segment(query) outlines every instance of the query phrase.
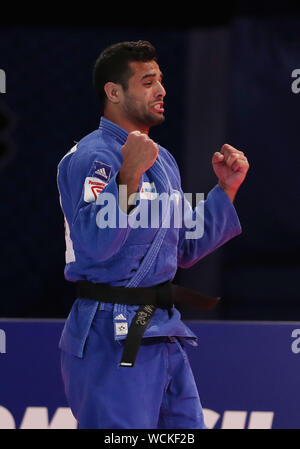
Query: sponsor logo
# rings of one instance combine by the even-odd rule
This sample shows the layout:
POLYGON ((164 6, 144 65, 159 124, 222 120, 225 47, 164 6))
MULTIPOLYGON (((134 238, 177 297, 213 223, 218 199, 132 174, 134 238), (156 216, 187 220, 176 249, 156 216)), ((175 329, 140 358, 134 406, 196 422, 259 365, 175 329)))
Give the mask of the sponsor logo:
MULTIPOLYGON (((40 406, 41 407, 28 407, 26 408, 20 424, 18 428, 21 429, 77 429, 77 422, 69 407, 58 407, 50 420, 49 417, 48 408, 40 406)), ((7 408, 0 406, 0 429, 17 429, 14 416, 7 408)))
POLYGON ((92 177, 88 177, 85 179, 84 190, 84 201, 89 203, 95 201, 104 188, 106 187, 107 183, 101 181, 97 178, 92 177))
POLYGON ((217 426, 222 429, 271 429, 274 417, 274 412, 270 411, 255 411, 247 412, 249 411, 231 410, 225 410, 222 418, 222 415, 213 410, 207 409, 203 409, 204 418, 205 424, 208 429, 213 429, 217 426))
POLYGON ((107 179, 108 177, 104 168, 101 168, 95 171, 96 176, 97 175, 99 175, 99 176, 104 178, 107 179))
POLYGON ((111 166, 108 165, 102 162, 96 161, 94 163, 94 174, 93 176, 103 181, 108 182, 111 176, 111 166))
POLYGON ((123 322, 119 323, 115 323, 115 332, 116 336, 127 335, 128 331, 128 323, 126 322, 123 322))
POLYGON ((118 315, 113 319, 121 321, 126 321, 126 319, 123 314, 120 314, 118 315))
MULTIPOLYGON (((274 416, 274 411, 258 411, 236 410, 225 410, 222 414, 210 409, 203 408, 203 411, 205 424, 209 430, 217 427, 223 429, 271 429, 273 424, 274 416)), ((50 418, 48 408, 44 406, 31 406, 26 408, 18 428, 21 429, 77 429, 77 422, 73 415, 69 407, 58 407, 54 412, 50 418)), ((16 422, 14 417, 10 410, 0 405, 0 429, 16 429, 16 422)))

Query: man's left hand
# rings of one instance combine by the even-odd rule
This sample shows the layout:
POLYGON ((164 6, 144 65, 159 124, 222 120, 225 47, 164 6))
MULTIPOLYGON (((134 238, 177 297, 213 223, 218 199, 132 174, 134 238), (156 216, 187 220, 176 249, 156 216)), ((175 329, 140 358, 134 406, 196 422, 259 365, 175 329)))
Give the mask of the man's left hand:
POLYGON ((249 164, 247 159, 243 152, 238 150, 232 146, 228 144, 224 144, 219 152, 215 152, 212 159, 212 163, 214 171, 219 181, 219 185, 227 194, 232 202, 240 186, 243 182, 246 176, 247 172, 249 168, 249 164))

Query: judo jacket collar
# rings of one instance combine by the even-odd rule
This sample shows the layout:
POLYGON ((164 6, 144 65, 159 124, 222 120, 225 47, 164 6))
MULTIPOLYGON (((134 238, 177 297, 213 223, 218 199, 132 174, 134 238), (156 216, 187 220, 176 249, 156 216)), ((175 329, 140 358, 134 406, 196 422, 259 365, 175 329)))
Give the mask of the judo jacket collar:
POLYGON ((122 145, 124 145, 125 144, 128 137, 129 133, 122 128, 116 124, 110 121, 104 117, 101 117, 99 129, 103 132, 108 134, 115 139, 122 145))

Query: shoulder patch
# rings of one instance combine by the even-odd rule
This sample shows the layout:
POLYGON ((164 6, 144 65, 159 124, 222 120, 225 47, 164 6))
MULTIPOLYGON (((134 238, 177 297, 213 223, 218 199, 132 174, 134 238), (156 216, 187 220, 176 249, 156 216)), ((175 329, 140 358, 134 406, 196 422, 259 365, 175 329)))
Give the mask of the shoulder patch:
POLYGON ((84 190, 84 201, 89 203, 95 201, 100 193, 104 189, 107 184, 107 182, 100 181, 100 179, 95 177, 88 177, 85 179, 84 190))
POLYGON ((104 163, 99 161, 95 161, 94 163, 93 172, 93 176, 107 183, 109 182, 111 176, 112 168, 112 167, 104 163))

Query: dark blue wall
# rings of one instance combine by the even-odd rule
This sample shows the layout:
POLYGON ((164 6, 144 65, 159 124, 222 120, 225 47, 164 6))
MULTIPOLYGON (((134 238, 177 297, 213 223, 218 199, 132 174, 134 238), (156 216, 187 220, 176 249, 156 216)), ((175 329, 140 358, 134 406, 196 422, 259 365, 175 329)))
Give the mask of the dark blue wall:
MULTIPOLYGON (((192 67, 188 58, 193 43, 190 28, 157 28, 135 29, 49 26, 33 27, 12 26, 0 29, 0 66, 7 74, 7 93, 0 95, 0 101, 9 109, 14 120, 12 137, 16 156, 0 171, 1 206, 0 211, 1 259, 1 291, 0 316, 15 317, 64 317, 73 301, 73 288, 64 281, 64 232, 56 185, 56 167, 62 156, 72 147, 73 143, 98 126, 100 110, 91 85, 91 73, 94 62, 101 50, 111 43, 123 40, 148 39, 156 46, 167 90, 166 103, 166 123, 152 130, 152 136, 173 153, 182 169, 184 185, 189 182, 185 177, 188 166, 198 166, 197 152, 207 150, 195 148, 193 158, 185 159, 186 126, 185 112, 193 94, 186 84, 192 67)), ((224 140, 246 152, 251 166, 248 177, 237 197, 236 205, 243 227, 243 234, 220 250, 217 258, 201 262, 200 267, 210 264, 219 267, 216 282, 224 299, 218 313, 220 318, 267 319, 298 320, 300 315, 298 286, 299 268, 299 178, 300 158, 298 149, 299 131, 300 94, 291 92, 291 70, 300 67, 300 21, 296 18, 257 19, 253 17, 234 20, 227 26, 231 37, 228 58, 228 97, 227 112, 221 110, 227 125, 224 140)), ((200 277, 195 274, 193 284, 201 289, 200 277)), ((212 121, 205 133, 213 135, 215 129, 212 121)), ((186 273, 179 269, 178 280, 187 280, 186 273)), ((206 108, 200 98, 199 108, 206 108)), ((202 192, 204 185, 200 183, 198 192, 202 192)))
POLYGON ((1 99, 13 114, 15 123, 12 135, 16 154, 13 160, 2 169, 0 177, 0 188, 2 200, 0 231, 1 239, 1 290, 0 316, 64 316, 73 298, 73 289, 63 279, 64 259, 64 233, 62 215, 59 207, 56 183, 56 170, 58 162, 76 141, 99 126, 101 112, 91 84, 93 65, 100 52, 107 46, 118 41, 143 39, 150 40, 156 47, 168 92, 166 99, 167 122, 152 132, 152 136, 171 151, 180 163, 180 157, 183 151, 182 144, 183 125, 181 119, 183 112, 186 43, 186 31, 167 31, 123 29, 19 27, 0 29, 0 68, 5 70, 7 81, 6 94, 2 94, 1 99))
POLYGON ((247 154, 251 165, 246 182, 237 196, 236 204, 243 227, 243 236, 231 242, 230 251, 225 248, 222 274, 228 314, 246 319, 253 318, 300 319, 300 305, 299 282, 300 266, 299 262, 300 240, 299 226, 300 220, 300 184, 299 171, 300 167, 299 138, 300 94, 292 92, 292 71, 300 68, 300 18, 296 17, 244 18, 235 21, 232 30, 232 64, 234 68, 230 82, 230 98, 228 110, 229 125, 227 139, 247 154))

